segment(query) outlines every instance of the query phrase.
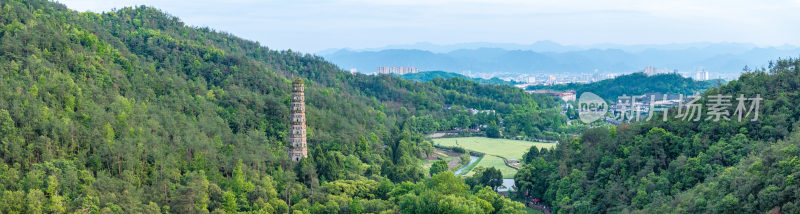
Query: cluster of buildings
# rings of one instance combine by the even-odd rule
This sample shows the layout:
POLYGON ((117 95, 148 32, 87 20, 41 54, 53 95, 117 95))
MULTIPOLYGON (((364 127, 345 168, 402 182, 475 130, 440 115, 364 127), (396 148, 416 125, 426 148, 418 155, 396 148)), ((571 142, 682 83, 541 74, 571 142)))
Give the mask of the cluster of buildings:
MULTIPOLYGON (((596 69, 593 73, 569 73, 547 74, 538 74, 534 75, 526 74, 507 75, 498 78, 508 81, 513 81, 520 82, 522 83, 515 86, 522 88, 533 85, 548 85, 574 83, 589 83, 614 78, 623 74, 620 73, 601 73, 596 69)), ((647 66, 638 71, 650 76, 661 74, 677 74, 687 78, 691 78, 697 81, 703 81, 710 80, 713 78, 710 72, 706 70, 702 67, 698 67, 696 71, 692 72, 680 72, 676 69, 672 69, 664 68, 660 69, 653 66, 647 66)), ((724 76, 719 76, 715 78, 721 78, 724 76)))
POLYGON ((701 70, 696 71, 694 78, 695 80, 700 81, 705 81, 710 80, 709 76, 709 72, 704 69, 699 69, 701 70))
MULTIPOLYGON (((459 73, 467 76, 487 79, 496 78, 506 81, 514 82, 515 86, 524 89, 529 86, 538 85, 550 85, 574 83, 589 83, 617 77, 626 73, 603 73, 596 69, 592 72, 580 73, 565 72, 561 73, 537 74, 501 73, 474 73, 470 71, 464 71, 459 73)), ((711 80, 713 78, 710 72, 701 67, 697 67, 695 72, 680 72, 676 69, 662 68, 660 69, 653 66, 647 66, 638 71, 650 76, 661 74, 676 74, 699 81, 711 80)), ((401 75, 420 72, 416 67, 410 66, 379 66, 376 70, 376 74, 388 74, 401 75)), ((730 78, 726 76, 718 76, 716 78, 726 78, 730 78)), ((354 68, 349 71, 353 73, 357 72, 354 68)), ((737 76, 731 76, 734 78, 737 76)))
POLYGON ((709 72, 702 67, 700 67, 693 73, 686 73, 680 72, 676 69, 669 69, 665 68, 661 69, 651 66, 647 66, 642 70, 639 71, 649 76, 660 74, 678 74, 682 76, 687 78, 691 78, 697 81, 706 81, 711 79, 709 72))
POLYGON ((670 108, 685 103, 687 98, 677 94, 667 94, 667 95, 656 93, 649 93, 644 95, 634 96, 626 96, 618 97, 616 101, 609 106, 609 111, 615 116, 612 118, 607 118, 606 121, 614 124, 618 124, 624 120, 632 120, 631 116, 637 118, 640 120, 647 118, 651 107, 658 109, 670 108))
POLYGON ((395 74, 400 75, 412 73, 418 73, 419 71, 416 67, 410 66, 409 67, 403 66, 396 67, 386 66, 379 66, 381 67, 377 67, 377 73, 380 74, 395 74))
POLYGON ((520 82, 522 83, 515 86, 522 88, 533 85, 551 85, 573 83, 589 83, 617 77, 620 74, 612 73, 599 73, 596 69, 594 73, 577 73, 579 74, 571 73, 549 74, 539 74, 533 75, 521 74, 515 77, 505 77, 499 78, 508 81, 513 81, 520 82))
POLYGON ((677 74, 679 70, 675 69, 666 69, 668 68, 659 69, 655 67, 651 66, 647 66, 642 70, 639 71, 649 76, 651 76, 659 74, 677 74))
POLYGON ((559 98, 565 101, 575 101, 577 97, 576 96, 576 92, 574 91, 559 91, 551 90, 549 89, 545 90, 539 89, 541 90, 527 91, 527 92, 531 94, 544 94, 559 98))
MULTIPOLYGON (((487 79, 496 78, 506 81, 515 82, 516 86, 522 88, 533 85, 549 85, 573 83, 589 83, 617 77, 626 73, 606 73, 600 72, 597 68, 593 72, 577 73, 569 72, 542 74, 496 73, 474 73, 470 71, 458 72, 467 76, 487 79)), ((712 79, 711 74, 702 67, 697 67, 695 72, 680 72, 676 69, 662 68, 660 69, 653 66, 647 66, 638 71, 650 76, 661 74, 677 74, 687 78, 691 78, 700 81, 704 81, 712 79)), ((390 74, 401 75, 420 72, 415 66, 379 66, 376 70, 376 74, 390 74)), ((350 72, 355 73, 356 69, 351 69, 350 72)), ((720 76, 716 78, 721 78, 724 76, 720 76)))

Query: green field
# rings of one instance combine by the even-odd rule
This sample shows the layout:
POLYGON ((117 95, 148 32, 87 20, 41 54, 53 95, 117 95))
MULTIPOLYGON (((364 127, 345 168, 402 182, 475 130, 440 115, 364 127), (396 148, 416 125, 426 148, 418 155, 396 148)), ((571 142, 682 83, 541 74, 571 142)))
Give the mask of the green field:
MULTIPOLYGON (((462 147, 471 151, 481 152, 486 154, 483 159, 478 162, 476 167, 494 167, 498 169, 502 172, 504 178, 512 178, 516 174, 516 170, 505 165, 501 157, 508 159, 521 159, 523 154, 529 150, 531 146, 535 146, 539 148, 546 148, 551 149, 557 144, 553 143, 542 143, 516 140, 487 138, 483 137, 464 137, 460 138, 442 138, 432 139, 435 145, 447 147, 462 147)), ((470 171, 465 175, 470 176, 474 173, 470 171)))
MULTIPOLYGON (((517 170, 510 167, 506 166, 504 162, 501 158, 494 156, 490 155, 486 155, 483 159, 479 161, 476 167, 486 167, 484 168, 494 167, 500 170, 503 176, 503 178, 513 178, 517 171, 517 170)), ((473 176, 471 175, 475 172, 471 171, 466 174, 466 176, 473 176)))
POLYGON ((472 151, 481 152, 490 155, 494 155, 510 159, 521 159, 523 154, 529 150, 531 146, 535 146, 539 148, 546 148, 551 149, 557 144, 553 143, 542 143, 516 140, 502 139, 497 139, 482 137, 464 137, 460 138, 443 138, 433 139, 434 144, 447 147, 459 146, 472 151))

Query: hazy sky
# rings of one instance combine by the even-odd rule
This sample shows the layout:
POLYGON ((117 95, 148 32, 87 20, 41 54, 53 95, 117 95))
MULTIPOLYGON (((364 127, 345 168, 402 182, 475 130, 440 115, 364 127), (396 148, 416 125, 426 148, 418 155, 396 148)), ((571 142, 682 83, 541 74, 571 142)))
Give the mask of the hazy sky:
POLYGON ((58 0, 74 10, 100 12, 132 5, 145 5, 157 7, 193 26, 205 26, 259 42, 273 49, 291 49, 306 52, 314 52, 331 48, 370 48, 392 45, 425 42, 444 44, 471 42, 495 42, 529 44, 541 40, 549 40, 568 45, 582 45, 602 43, 633 44, 655 44, 701 42, 740 42, 768 46, 788 44, 800 46, 800 0, 682 0, 660 1, 622 0, 561 0, 557 1, 533 0, 394 0, 386 1, 364 0, 333 0, 329 1, 301 0, 270 1, 244 0, 215 1, 207 0, 58 0))

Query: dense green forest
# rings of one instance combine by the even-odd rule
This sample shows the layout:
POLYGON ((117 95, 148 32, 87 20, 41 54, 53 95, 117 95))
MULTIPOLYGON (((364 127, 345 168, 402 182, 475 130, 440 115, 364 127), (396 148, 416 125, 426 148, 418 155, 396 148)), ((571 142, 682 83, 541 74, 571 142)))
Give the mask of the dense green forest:
MULTIPOLYGON (((768 68, 749 70, 738 79, 723 86, 710 89, 705 95, 722 94, 750 97, 760 94, 762 98, 758 120, 752 122, 753 115, 740 122, 736 120, 714 122, 713 120, 687 121, 674 118, 675 109, 668 114, 672 119, 620 125, 613 128, 596 128, 587 130, 572 141, 559 144, 555 149, 539 151, 534 148, 523 156, 526 164, 515 176, 519 197, 540 198, 558 213, 603 213, 607 212, 644 213, 765 213, 772 210, 778 213, 800 213, 800 148, 800 130, 795 129, 800 123, 800 110, 796 107, 800 100, 800 59, 783 59, 770 63, 768 68)), ((733 113, 736 102, 729 110, 733 113)))
POLYGON ((485 185, 469 185, 449 172, 430 175, 420 167, 419 160, 434 148, 423 136, 435 131, 492 124, 510 135, 558 138, 566 123, 566 118, 558 113, 558 101, 546 96, 529 95, 514 87, 484 85, 465 79, 438 79, 425 83, 405 80, 387 75, 375 76, 347 73, 317 56, 268 49, 261 44, 209 29, 185 26, 179 19, 149 7, 124 8, 105 13, 75 12, 58 3, 39 0, 26 1, 0 0, 0 107, 0 213, 165 213, 244 212, 267 213, 413 213, 418 212, 463 213, 520 213, 523 205, 500 196, 485 185), (288 160, 286 152, 291 78, 305 79, 309 146, 309 158, 297 163, 288 160), (470 114, 466 108, 496 111, 492 113, 470 114))
POLYGON ((569 90, 574 90, 578 96, 584 92, 592 92, 607 100, 614 100, 623 95, 642 95, 648 93, 656 93, 674 95, 682 94, 685 95, 690 95, 696 92, 701 92, 724 83, 722 80, 697 81, 690 78, 686 78, 676 74, 660 74, 649 76, 640 72, 624 75, 613 78, 590 83, 573 83, 553 85, 539 85, 529 86, 527 90, 550 89, 562 91, 569 90))
POLYGON ((455 78, 459 78, 473 80, 477 82, 482 84, 501 85, 513 85, 518 84, 518 82, 512 81, 505 81, 498 78, 485 79, 483 78, 472 78, 464 75, 442 71, 424 71, 422 72, 405 74, 397 76, 403 79, 418 81, 427 82, 439 78, 446 79, 455 78))
POLYGON ((424 83, 385 75, 350 74, 317 56, 269 49, 258 43, 213 30, 186 26, 177 18, 151 7, 124 8, 105 13, 77 12, 50 1, 0 0, 0 103, 0 213, 470 213, 523 213, 524 205, 496 194, 500 173, 492 168, 465 179, 454 175, 441 165, 424 171, 419 162, 434 148, 424 136, 436 131, 487 126, 505 135, 563 140, 552 150, 531 149, 523 158, 524 165, 516 175, 517 199, 536 198, 557 213, 695 213, 762 213, 775 210, 785 213, 800 213, 800 131, 795 128, 800 125, 800 59, 778 59, 766 68, 751 70, 723 86, 662 75, 647 77, 636 74, 577 87, 608 97, 649 92, 678 93, 709 89, 706 93, 764 97, 757 121, 705 121, 659 120, 587 129, 575 139, 563 141, 569 129, 557 100, 545 95, 531 95, 511 86, 487 85, 463 78, 434 78, 424 83), (286 155, 291 82, 295 77, 305 80, 310 158, 294 163, 286 155), (469 109, 492 110, 496 113, 471 113, 469 109))

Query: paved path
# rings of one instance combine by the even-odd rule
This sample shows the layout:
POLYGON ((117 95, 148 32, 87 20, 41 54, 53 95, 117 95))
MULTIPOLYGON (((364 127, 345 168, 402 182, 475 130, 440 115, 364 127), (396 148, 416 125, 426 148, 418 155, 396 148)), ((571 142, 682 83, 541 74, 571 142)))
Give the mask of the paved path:
MULTIPOLYGON (((461 168, 455 172, 455 175, 461 175, 462 171, 466 168, 471 165, 480 158, 476 157, 478 156, 470 156, 470 160, 469 163, 465 165, 461 168)), ((466 173, 465 171, 464 173, 466 173)))

